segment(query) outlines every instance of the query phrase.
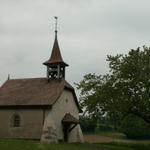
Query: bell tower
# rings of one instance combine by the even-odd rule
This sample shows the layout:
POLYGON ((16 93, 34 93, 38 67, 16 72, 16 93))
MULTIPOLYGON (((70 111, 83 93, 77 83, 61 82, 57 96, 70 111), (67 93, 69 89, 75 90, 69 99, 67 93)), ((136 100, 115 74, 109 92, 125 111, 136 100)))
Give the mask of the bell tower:
POLYGON ((59 48, 57 37, 57 21, 58 17, 55 17, 55 37, 54 44, 52 50, 51 56, 50 56, 49 60, 48 60, 42 64, 46 65, 47 69, 47 77, 48 81, 50 79, 61 79, 65 78, 65 67, 69 66, 68 64, 64 62, 59 48))

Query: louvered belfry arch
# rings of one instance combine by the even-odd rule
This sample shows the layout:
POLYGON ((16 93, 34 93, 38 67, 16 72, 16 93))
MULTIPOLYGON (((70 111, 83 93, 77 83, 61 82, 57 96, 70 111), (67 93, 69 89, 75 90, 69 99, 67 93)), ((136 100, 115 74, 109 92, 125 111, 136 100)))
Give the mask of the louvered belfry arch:
POLYGON ((52 50, 51 56, 50 56, 49 60, 45 61, 47 62, 42 63, 47 66, 47 78, 50 79, 58 79, 65 78, 65 67, 69 66, 68 64, 64 62, 62 57, 58 42, 57 37, 57 27, 55 30, 55 37, 54 44, 52 50))

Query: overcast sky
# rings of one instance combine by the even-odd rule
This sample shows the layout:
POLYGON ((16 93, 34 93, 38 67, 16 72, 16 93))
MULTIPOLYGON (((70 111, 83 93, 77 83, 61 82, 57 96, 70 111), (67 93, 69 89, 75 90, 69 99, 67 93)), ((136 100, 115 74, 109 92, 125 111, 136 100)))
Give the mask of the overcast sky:
POLYGON ((13 78, 46 77, 46 68, 41 64, 49 58, 54 40, 54 20, 53 16, 58 16, 58 38, 59 44, 64 61, 70 65, 67 69, 66 78, 71 83, 80 81, 85 73, 90 73, 105 74, 108 70, 108 66, 106 59, 107 54, 115 55, 119 53, 127 53, 130 49, 134 49, 142 45, 150 46, 150 0, 0 0, 0 86, 7 79, 8 73, 13 78))

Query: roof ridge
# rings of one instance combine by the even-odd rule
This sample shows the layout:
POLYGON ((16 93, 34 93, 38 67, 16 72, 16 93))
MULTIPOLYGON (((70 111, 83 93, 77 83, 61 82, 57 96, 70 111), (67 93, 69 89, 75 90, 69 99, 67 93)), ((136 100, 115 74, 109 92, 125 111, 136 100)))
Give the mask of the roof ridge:
POLYGON ((26 78, 13 78, 12 80, 12 78, 6 81, 13 80, 24 80, 37 79, 46 79, 46 77, 34 77, 36 78, 32 77, 28 78, 24 77, 26 78))

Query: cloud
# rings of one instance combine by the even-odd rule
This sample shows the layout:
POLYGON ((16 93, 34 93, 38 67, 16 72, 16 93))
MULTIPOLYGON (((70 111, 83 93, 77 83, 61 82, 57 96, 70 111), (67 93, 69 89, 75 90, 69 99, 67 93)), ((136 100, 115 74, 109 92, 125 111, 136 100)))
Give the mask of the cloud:
POLYGON ((85 73, 95 72, 98 74, 103 74, 108 72, 108 65, 106 61, 106 55, 109 54, 115 55, 118 53, 127 53, 132 48, 145 45, 149 46, 150 32, 149 28, 150 24, 149 16, 150 12, 149 6, 150 2, 149 0, 125 0, 127 1, 119 0, 84 0, 80 1, 78 0, 74 1, 66 0, 38 0, 34 1, 26 0, 15 0, 11 1, 7 0, 4 1, 0 0, 0 75, 0 85, 7 79, 7 75, 10 74, 12 78, 34 77, 46 76, 46 68, 41 64, 49 58, 54 39, 54 21, 53 16, 57 15, 59 17, 58 24, 58 37, 61 50, 65 61, 71 65, 67 70, 67 78, 71 83, 75 82, 79 82, 85 73))

